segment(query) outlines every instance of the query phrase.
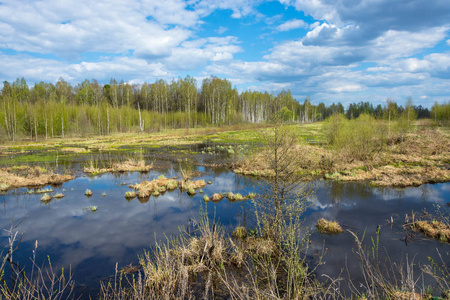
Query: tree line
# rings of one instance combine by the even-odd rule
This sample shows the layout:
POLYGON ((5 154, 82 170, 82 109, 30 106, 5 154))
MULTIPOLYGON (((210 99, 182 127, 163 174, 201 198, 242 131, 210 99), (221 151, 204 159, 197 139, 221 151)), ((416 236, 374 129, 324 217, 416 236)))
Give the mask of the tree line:
MULTIPOLYGON (((157 131, 168 128, 187 128, 212 125, 217 126, 244 123, 259 123, 268 121, 275 114, 285 121, 296 122, 312 122, 322 120, 336 113, 345 114, 349 119, 356 118, 363 113, 379 118, 385 117, 389 105, 373 107, 369 102, 350 104, 346 111, 341 103, 326 105, 322 103, 314 105, 308 97, 301 103, 294 99, 290 91, 282 91, 276 95, 267 92, 247 91, 239 93, 230 81, 213 76, 204 79, 199 90, 195 78, 188 76, 170 82, 160 79, 153 83, 131 84, 113 79, 107 84, 101 84, 94 80, 86 80, 73 86, 62 78, 55 83, 38 82, 29 87, 24 77, 11 82, 4 81, 0 96, 0 105, 2 112, 0 118, 0 139, 14 140, 28 136, 32 139, 55 137, 64 137, 68 135, 79 134, 85 135, 92 134, 104 135, 117 132, 142 131, 157 131)), ((437 120, 448 120, 448 103, 440 105, 436 103, 431 111, 420 106, 413 108, 419 118, 433 118, 437 120)), ((400 114, 405 109, 391 101, 396 114, 400 114)))

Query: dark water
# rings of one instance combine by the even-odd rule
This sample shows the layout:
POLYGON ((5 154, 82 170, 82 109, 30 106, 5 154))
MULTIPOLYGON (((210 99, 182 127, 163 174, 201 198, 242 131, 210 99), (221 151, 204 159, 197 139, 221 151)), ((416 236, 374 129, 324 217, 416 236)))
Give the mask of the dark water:
MULTIPOLYGON (((153 171, 147 174, 134 173, 124 174, 105 174, 95 177, 79 177, 54 189, 53 195, 62 191, 66 196, 62 199, 54 199, 48 204, 41 203, 39 194, 27 195, 27 189, 18 189, 0 196, 0 229, 10 228, 12 220, 16 223, 21 222, 17 230, 23 234, 22 244, 15 258, 23 265, 28 264, 36 241, 38 241, 37 264, 43 263, 50 256, 53 266, 72 268, 77 286, 77 292, 95 297, 98 291, 100 280, 114 274, 116 262, 122 267, 130 263, 137 263, 139 254, 167 236, 179 234, 179 226, 185 227, 191 218, 197 219, 203 202, 203 195, 230 191, 246 194, 255 190, 253 179, 245 178, 224 169, 210 169, 198 168, 205 173, 198 178, 214 182, 204 188, 204 192, 191 197, 177 190, 157 197, 151 197, 148 202, 142 203, 136 198, 128 202, 124 197, 125 192, 130 190, 126 185, 156 178, 163 173, 166 177, 179 176, 175 170, 153 171), (93 196, 89 198, 83 195, 86 189, 93 190, 93 196), (88 210, 88 206, 98 206, 97 212, 88 210)), ((313 228, 318 218, 334 219, 361 236, 365 231, 367 242, 375 233, 377 225, 381 225, 380 242, 380 253, 386 251, 392 261, 400 261, 406 254, 416 262, 426 263, 428 256, 436 257, 436 247, 443 253, 450 250, 449 245, 425 239, 417 235, 405 245, 404 237, 407 233, 402 227, 405 216, 413 211, 419 214, 424 210, 433 213, 438 204, 442 210, 448 209, 446 205, 450 200, 450 184, 425 185, 419 188, 395 189, 379 189, 370 187, 365 183, 347 183, 319 181, 314 183, 316 190, 315 196, 305 214, 304 225, 311 228, 311 252, 320 251, 324 246, 327 250, 324 259, 326 263, 318 269, 318 274, 322 272, 336 277, 347 264, 350 271, 357 271, 358 265, 352 252, 355 239, 348 233, 330 236, 318 234, 313 228), (393 227, 386 222, 392 217, 394 221, 393 227)), ((230 232, 238 224, 252 225, 251 203, 230 203, 225 199, 218 204, 208 203, 206 208, 209 215, 217 220, 230 232)), ((6 234, 2 231, 1 244, 6 245, 6 234)))

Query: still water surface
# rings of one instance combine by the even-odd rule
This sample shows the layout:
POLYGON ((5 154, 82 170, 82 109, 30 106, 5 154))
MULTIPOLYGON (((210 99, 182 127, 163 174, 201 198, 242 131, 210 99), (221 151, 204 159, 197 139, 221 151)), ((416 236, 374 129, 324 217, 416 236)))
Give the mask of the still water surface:
MULTIPOLYGON (((15 258, 23 265, 28 264, 36 241, 38 241, 37 262, 42 264, 49 255, 54 266, 72 268, 77 286, 77 293, 94 297, 98 293, 99 281, 114 274, 116 262, 122 267, 130 263, 136 263, 139 254, 167 236, 179 234, 179 227, 187 226, 190 219, 197 219, 203 202, 203 195, 230 191, 243 193, 257 192, 253 179, 242 177, 224 169, 200 169, 204 174, 198 178, 214 182, 203 189, 204 194, 199 193, 192 197, 178 191, 170 192, 142 203, 136 198, 128 202, 123 196, 130 190, 127 185, 157 178, 161 173, 169 177, 180 175, 173 169, 152 171, 147 174, 134 173, 116 174, 105 174, 94 177, 81 176, 54 189, 53 195, 62 191, 66 196, 62 199, 54 199, 48 204, 41 203, 39 194, 28 194, 26 189, 17 189, 0 196, 0 229, 8 229, 12 222, 21 224, 16 229, 23 234, 22 244, 15 258), (89 198, 83 195, 86 189, 93 190, 93 196, 89 198), (96 213, 88 210, 88 206, 98 206, 96 213)), ((405 216, 413 211, 420 214, 425 210, 430 213, 435 212, 436 205, 440 205, 442 211, 448 210, 447 204, 450 200, 450 184, 424 185, 418 188, 396 189, 383 189, 373 188, 364 183, 347 183, 324 181, 318 181, 313 183, 316 191, 304 218, 305 227, 311 228, 310 259, 315 260, 314 254, 325 248, 325 263, 316 272, 338 277, 346 266, 353 272, 357 272, 358 264, 352 251, 355 239, 348 233, 330 236, 317 233, 313 227, 319 218, 338 220, 346 228, 361 236, 365 231, 367 239, 375 234, 377 225, 381 225, 380 248, 383 253, 388 252, 391 260, 399 261, 407 255, 418 263, 426 263, 428 256, 435 256, 437 249, 443 253, 450 250, 449 245, 426 239, 417 234, 405 244, 406 231, 402 227, 405 216), (391 217, 395 220, 393 225, 386 223, 391 217)), ((207 213, 231 232, 239 223, 251 227, 253 223, 252 202, 230 203, 225 199, 216 204, 208 202, 207 213)), ((2 246, 6 243, 5 231, 1 233, 2 246)))

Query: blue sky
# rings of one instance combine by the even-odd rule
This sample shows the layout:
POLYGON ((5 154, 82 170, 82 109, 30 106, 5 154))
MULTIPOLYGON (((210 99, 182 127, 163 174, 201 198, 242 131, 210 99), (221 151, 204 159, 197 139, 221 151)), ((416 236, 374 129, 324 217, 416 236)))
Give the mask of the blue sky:
POLYGON ((168 0, 164 1, 148 0, 100 0, 96 1, 80 0, 2 0, 0 6, 0 81, 11 81, 23 76, 31 86, 36 81, 56 82, 61 77, 73 84, 95 78, 101 83, 109 82, 110 78, 135 83, 152 82, 160 78, 168 80, 189 75, 195 77, 199 86, 204 78, 213 75, 228 79, 241 91, 248 89, 277 93, 283 89, 289 89, 300 102, 309 95, 314 103, 370 101, 376 104, 391 98, 402 105, 410 96, 415 103, 430 107, 436 101, 441 102, 450 100, 450 0, 289 0, 269 1, 247 0, 168 0))

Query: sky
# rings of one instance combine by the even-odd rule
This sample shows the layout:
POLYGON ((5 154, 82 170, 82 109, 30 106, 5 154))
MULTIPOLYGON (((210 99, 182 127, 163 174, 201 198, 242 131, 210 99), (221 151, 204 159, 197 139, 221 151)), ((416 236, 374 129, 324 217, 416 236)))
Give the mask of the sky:
POLYGON ((86 79, 95 79, 101 83, 108 83, 111 78, 137 84, 163 79, 169 81, 189 75, 196 78, 199 88, 203 79, 212 75, 228 79, 239 91, 254 90, 276 93, 288 88, 300 103, 309 95, 313 103, 354 102, 369 101, 375 104, 385 103, 387 97, 403 105, 410 96, 415 105, 432 106, 436 100, 440 103, 450 100, 450 0, 282 0, 274 1, 246 0, 106 0, 0 0, 0 81, 13 81, 24 76, 30 86, 41 81, 54 83, 61 78, 75 85, 86 79))

